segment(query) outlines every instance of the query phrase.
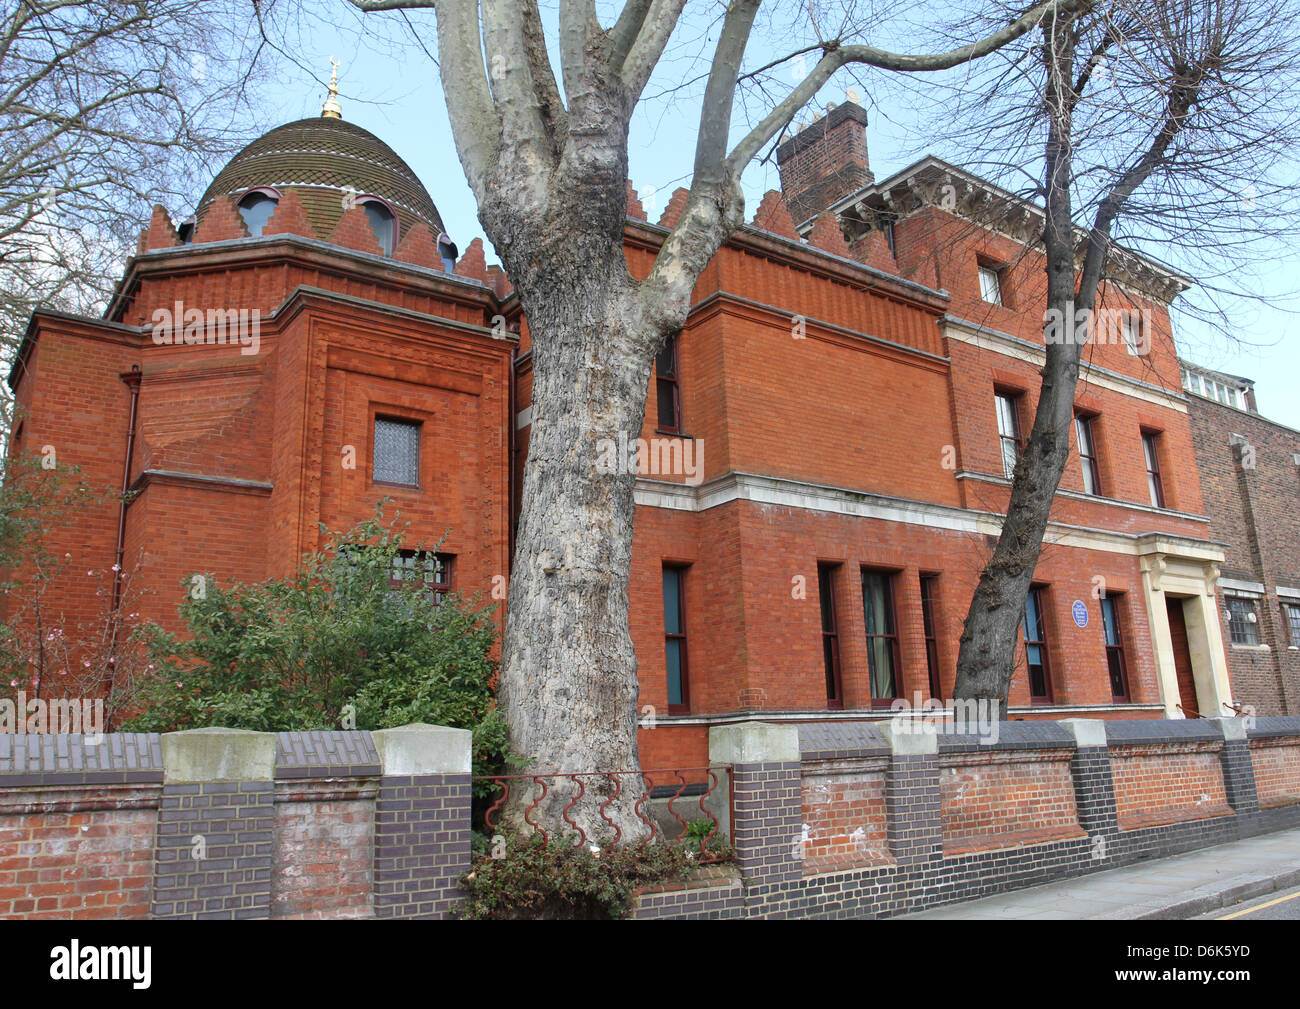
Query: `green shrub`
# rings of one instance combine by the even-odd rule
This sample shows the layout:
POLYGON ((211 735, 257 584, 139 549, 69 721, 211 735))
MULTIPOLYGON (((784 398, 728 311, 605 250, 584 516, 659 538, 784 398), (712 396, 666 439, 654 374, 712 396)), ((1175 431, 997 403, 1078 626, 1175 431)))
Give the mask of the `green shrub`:
POLYGON ((507 757, 506 726, 493 701, 496 664, 489 656, 497 635, 492 610, 452 592, 438 603, 422 583, 409 580, 396 589, 390 582, 393 558, 403 546, 403 530, 382 524, 382 507, 375 517, 345 534, 329 533, 326 549, 306 557, 297 575, 288 579, 221 586, 210 576, 196 575, 184 582, 186 596, 180 610, 189 632, 183 639, 152 625, 145 634, 153 671, 132 700, 138 713, 124 724, 127 731, 165 731, 212 726, 273 731, 343 728, 378 729, 419 722, 469 729, 474 733, 475 774, 496 771, 507 757))
MULTIPOLYGON (((505 849, 492 854, 490 840, 478 837, 471 871, 460 880, 469 897, 459 916, 469 920, 502 919, 618 919, 630 913, 637 887, 688 877, 699 866, 697 852, 689 845, 671 843, 613 846, 595 850, 558 841, 543 845, 538 836, 525 840, 505 838, 505 849)), ((709 846, 715 861, 728 860, 733 854, 725 845, 709 846)))

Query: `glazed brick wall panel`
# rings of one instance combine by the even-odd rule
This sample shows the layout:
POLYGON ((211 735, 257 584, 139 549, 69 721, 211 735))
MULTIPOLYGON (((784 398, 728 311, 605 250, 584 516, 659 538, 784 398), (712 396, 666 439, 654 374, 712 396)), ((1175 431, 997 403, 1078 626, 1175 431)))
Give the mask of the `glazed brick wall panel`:
POLYGON ((885 790, 888 823, 887 830, 890 853, 901 866, 917 866, 933 862, 942 855, 942 828, 938 762, 934 757, 919 755, 894 755, 886 773, 885 790))
POLYGON ((743 885, 738 878, 733 882, 712 886, 675 889, 643 893, 636 898, 632 917, 637 920, 680 919, 685 920, 743 918, 745 906, 745 893, 743 885))
POLYGON ((1114 835, 1118 830, 1118 817, 1114 784, 1108 748, 1099 746, 1078 746, 1070 762, 1079 826, 1092 835, 1114 835))
POLYGON ((375 809, 374 842, 374 905, 377 918, 448 918, 463 898, 457 882, 470 866, 470 781, 468 775, 422 775, 382 777, 375 809))
POLYGON ((207 782, 200 784, 164 784, 158 816, 152 916, 156 918, 233 919, 269 917, 274 839, 274 785, 270 782, 207 782))

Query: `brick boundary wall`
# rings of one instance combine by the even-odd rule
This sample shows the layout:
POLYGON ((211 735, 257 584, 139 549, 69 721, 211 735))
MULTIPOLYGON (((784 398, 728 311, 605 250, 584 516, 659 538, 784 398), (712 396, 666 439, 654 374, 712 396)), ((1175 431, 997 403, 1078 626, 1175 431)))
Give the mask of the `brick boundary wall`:
MULTIPOLYGON (((1244 719, 1026 722, 998 723, 997 741, 947 734, 922 721, 783 725, 749 722, 710 729, 710 759, 731 769, 731 828, 737 863, 682 888, 657 887, 641 895, 633 916, 640 919, 885 917, 1134 863, 1300 824, 1300 717, 1269 717, 1248 727, 1244 719), (1041 754, 1059 764, 1067 751, 1078 835, 1037 840, 1018 833, 977 850, 944 850, 946 810, 940 768, 989 751, 1018 758, 997 760, 998 768, 1034 768, 1041 754), (804 778, 855 762, 884 767, 884 789, 872 794, 886 825, 887 858, 872 850, 827 872, 805 863, 804 778), (1118 814, 1114 754, 1154 754, 1163 767, 1180 754, 1215 754, 1227 804, 1180 812, 1177 821, 1125 827, 1118 814), (1261 808, 1258 779, 1268 782, 1270 804, 1261 808)), ((256 733, 217 729, 168 734, 106 735, 92 745, 80 736, 0 736, 0 918, 221 918, 318 917, 447 918, 463 898, 456 881, 470 867, 470 733, 416 724, 377 732, 256 733)), ((1184 788, 1152 784, 1151 808, 1165 809, 1184 788)))
POLYGON ((781 800, 775 810, 753 800, 735 804, 734 840, 747 897, 745 911, 747 917, 847 918, 886 917, 1130 864, 1300 824, 1300 802, 1261 811, 1256 795, 1251 739, 1300 736, 1300 717, 1259 719, 1249 731, 1243 719, 1110 721, 1073 719, 1057 722, 999 723, 998 741, 987 746, 972 736, 942 735, 923 721, 793 726, 748 723, 711 730, 711 759, 720 764, 746 749, 746 796, 782 795, 789 786, 788 748, 799 745, 803 762, 890 755, 886 794, 892 866, 877 864, 808 876, 797 874, 798 852, 753 840, 763 835, 758 826, 785 811, 781 800), (1070 764, 1079 827, 1087 836, 944 856, 939 780, 940 755, 980 750, 1058 750, 1063 744, 1075 748, 1070 764), (1127 829, 1120 828, 1111 763, 1111 747, 1147 747, 1178 752, 1214 745, 1232 813, 1127 829), (779 857, 784 849, 790 867, 784 871, 779 857))
POLYGON ((262 733, 217 728, 165 734, 104 734, 96 741, 78 735, 0 735, 0 918, 204 918, 448 917, 463 898, 456 881, 470 867, 470 732, 413 724, 393 730, 262 733))

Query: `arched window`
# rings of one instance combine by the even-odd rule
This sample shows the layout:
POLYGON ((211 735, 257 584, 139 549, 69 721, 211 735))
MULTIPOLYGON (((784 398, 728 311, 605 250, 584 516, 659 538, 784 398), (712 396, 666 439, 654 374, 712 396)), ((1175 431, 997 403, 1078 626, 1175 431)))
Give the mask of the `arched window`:
POLYGON ((397 219, 389 207, 376 197, 359 197, 357 202, 362 205, 370 222, 383 255, 392 255, 397 243, 398 231, 397 219))
POLYGON ((278 194, 268 189, 255 189, 247 193, 238 203, 238 209, 251 237, 259 237, 278 204, 278 194))
POLYGON ((447 273, 454 273, 456 262, 459 255, 457 247, 445 232, 440 232, 437 239, 437 248, 447 273))

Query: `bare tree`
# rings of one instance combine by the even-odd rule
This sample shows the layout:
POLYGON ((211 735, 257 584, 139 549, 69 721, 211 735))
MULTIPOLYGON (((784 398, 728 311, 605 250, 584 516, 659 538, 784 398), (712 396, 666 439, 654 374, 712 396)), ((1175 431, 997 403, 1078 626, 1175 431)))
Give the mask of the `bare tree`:
MULTIPOLYGON (((630 276, 623 248, 630 119, 683 16, 686 0, 628 0, 611 24, 602 24, 592 0, 560 0, 555 68, 536 1, 350 0, 363 11, 426 8, 436 11, 439 71, 458 153, 478 205, 479 217, 518 293, 533 338, 532 426, 507 612, 500 694, 511 727, 511 746, 543 771, 632 770, 639 768, 636 735, 637 666, 628 625, 628 586, 634 509, 634 466, 610 474, 597 471, 598 445, 639 437, 653 358, 686 320, 691 292, 705 265, 745 217, 738 178, 749 163, 841 67, 858 64, 895 71, 936 71, 974 60, 1029 32, 1048 11, 1078 4, 1052 0, 1014 16, 978 40, 942 53, 905 56, 847 38, 821 37, 809 51, 814 65, 737 141, 733 140, 733 109, 761 0, 732 0, 710 34, 712 55, 704 83, 689 199, 645 280, 630 276)), ((642 831, 632 807, 636 796, 624 792, 606 810, 629 837, 642 831)), ((591 835, 604 828, 594 804, 572 814, 591 835)), ((544 823, 560 827, 565 798, 540 812, 544 823)))
MULTIPOLYGON (((0 363, 8 365, 33 309, 42 306, 87 314, 103 306, 152 204, 169 196, 192 197, 195 182, 209 174, 212 159, 229 153, 247 133, 248 116, 265 98, 257 91, 256 33, 242 34, 249 14, 237 0, 155 0, 127 3, 110 0, 15 0, 0 17, 0 363)), ((0 385, 0 420, 8 421, 8 388, 0 385)))
POLYGON ((1042 176, 1026 195, 1044 208, 1041 246, 1046 262, 1045 366, 1032 428, 1015 468, 1007 514, 993 555, 982 572, 966 618, 958 661, 955 696, 1007 700, 1020 619, 1068 452, 1081 359, 1108 285, 1123 277, 1127 248, 1169 259, 1201 285, 1201 300, 1188 308, 1195 315, 1224 318, 1223 295, 1250 295, 1246 267, 1267 257, 1295 220, 1295 187, 1284 176, 1300 135, 1296 77, 1300 70, 1296 6, 1274 0, 1100 0, 1080 9, 1052 11, 1034 34, 997 53, 998 69, 973 87, 976 149, 995 155, 1008 173, 1024 173, 1026 165, 1041 164, 1042 176))

